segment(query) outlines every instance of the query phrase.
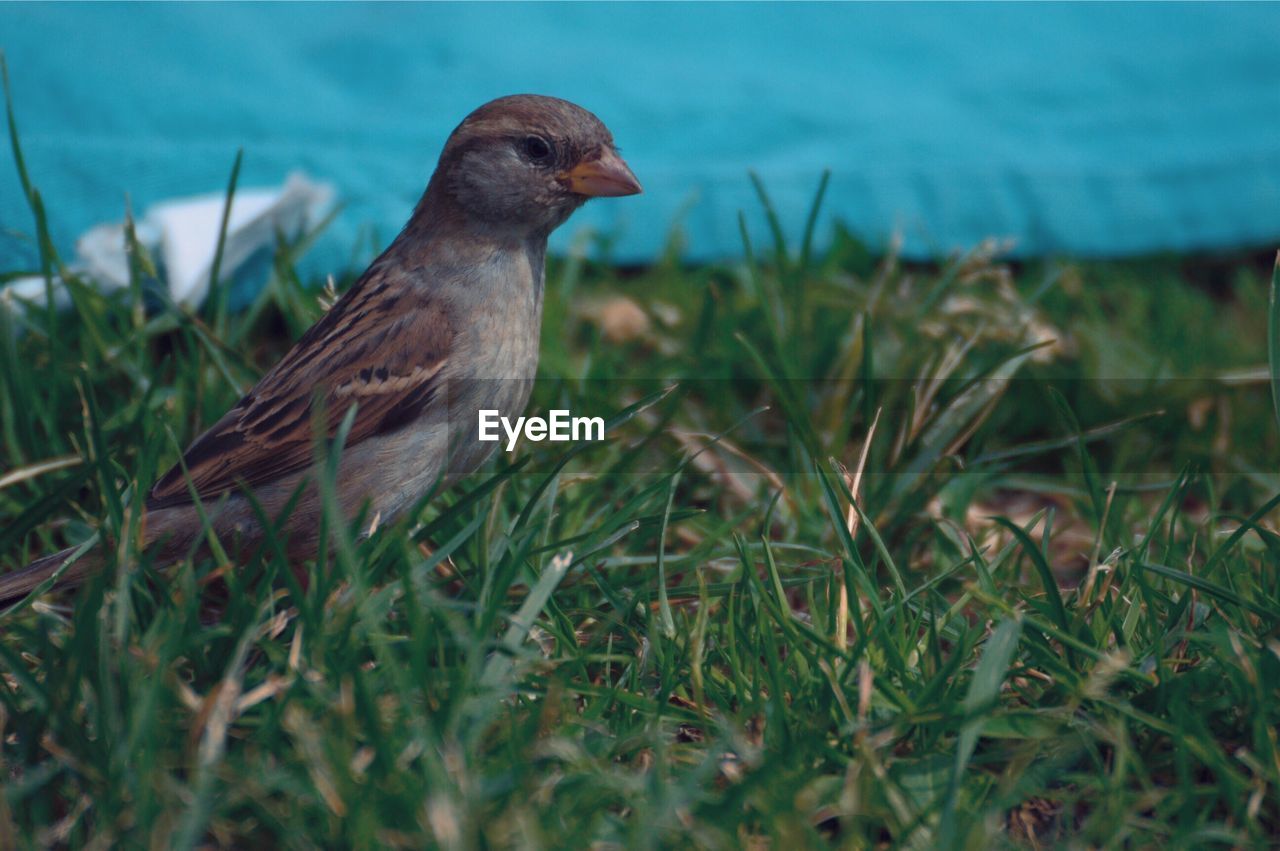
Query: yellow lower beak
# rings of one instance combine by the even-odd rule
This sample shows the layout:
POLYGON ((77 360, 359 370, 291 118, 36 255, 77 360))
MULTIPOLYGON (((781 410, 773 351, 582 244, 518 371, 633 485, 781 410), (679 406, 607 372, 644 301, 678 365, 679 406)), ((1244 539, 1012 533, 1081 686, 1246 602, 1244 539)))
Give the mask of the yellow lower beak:
POLYGON ((598 158, 582 162, 560 176, 560 180, 567 185, 572 192, 589 197, 611 197, 632 195, 641 193, 642 189, 635 176, 623 160, 614 151, 606 149, 598 158))

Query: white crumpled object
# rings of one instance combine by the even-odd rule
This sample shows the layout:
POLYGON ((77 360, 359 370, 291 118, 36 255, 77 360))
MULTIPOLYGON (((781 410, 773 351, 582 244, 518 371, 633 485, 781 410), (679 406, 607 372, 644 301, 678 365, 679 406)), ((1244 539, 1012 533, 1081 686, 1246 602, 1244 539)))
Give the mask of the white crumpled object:
MULTIPOLYGON (((135 224, 136 239, 162 264, 162 281, 172 301, 187 307, 198 307, 207 296, 226 198, 224 192, 166 200, 151 206, 135 224)), ((330 184, 313 181, 296 171, 279 188, 237 189, 231 207, 219 276, 222 281, 234 279, 237 270, 263 248, 274 246, 278 232, 293 237, 318 224, 333 203, 334 191, 330 184)), ((99 224, 86 232, 77 240, 77 260, 68 269, 106 292, 129 286, 129 270, 123 222, 99 224)), ((46 303, 46 281, 41 275, 15 279, 0 291, 0 301, 10 308, 21 303, 42 306, 46 303)), ((55 303, 61 308, 69 305, 69 296, 59 280, 55 279, 55 303)))

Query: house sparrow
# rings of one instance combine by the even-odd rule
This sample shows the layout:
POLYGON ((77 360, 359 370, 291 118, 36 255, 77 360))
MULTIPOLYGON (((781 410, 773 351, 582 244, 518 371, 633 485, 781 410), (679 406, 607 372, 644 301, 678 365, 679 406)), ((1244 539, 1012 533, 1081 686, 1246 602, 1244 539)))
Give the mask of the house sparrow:
MULTIPOLYGON (((547 236, 591 197, 635 195, 642 188, 617 151, 610 132, 594 115, 564 99, 516 94, 476 108, 450 135, 426 190, 402 232, 354 285, 232 409, 190 445, 182 460, 156 482, 145 503, 144 546, 163 564, 181 559, 203 541, 202 508, 221 541, 232 542, 239 553, 251 553, 264 537, 246 489, 270 518, 288 514, 283 521, 291 560, 310 558, 318 550, 322 508, 314 477, 315 416, 321 412, 331 438, 352 405, 357 408, 337 473, 337 495, 348 519, 363 511, 388 523, 420 499, 434 484, 475 470, 495 445, 477 441, 477 410, 493 408, 508 416, 520 415, 528 399, 538 362, 547 236)), ((0 603, 23 597, 62 566, 73 550, 67 549, 0 578, 0 603)), ((60 582, 77 585, 101 565, 102 557, 92 549, 64 570, 60 582)))

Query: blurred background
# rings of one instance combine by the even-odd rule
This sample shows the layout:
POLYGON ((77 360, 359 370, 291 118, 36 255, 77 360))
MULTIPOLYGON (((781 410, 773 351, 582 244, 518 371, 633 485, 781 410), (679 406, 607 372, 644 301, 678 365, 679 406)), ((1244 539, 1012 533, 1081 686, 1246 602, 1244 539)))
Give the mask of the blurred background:
MULTIPOLYGON (((137 212, 164 198, 225 190, 237 149, 245 149, 240 187, 278 186, 295 170, 333 186, 342 209, 304 265, 314 273, 360 263, 398 230, 425 184, 446 135, 470 109, 495 96, 523 91, 560 95, 594 110, 611 127, 647 191, 633 203, 592 205, 556 238, 561 251, 585 228, 606 236, 610 259, 628 264, 651 262, 680 230, 679 252, 693 262, 740 255, 739 211, 762 223, 748 171, 759 173, 792 237, 802 229, 823 170, 831 169, 819 241, 837 220, 872 247, 900 234, 908 258, 933 258, 991 237, 1012 239, 1015 255, 1095 257, 1261 247, 1280 239, 1280 4, 713 5, 607 4, 0 5, 0 35, 30 176, 43 192, 54 242, 67 253, 86 228, 122 218, 127 196, 137 212)), ((37 269, 31 217, 13 167, 0 168, 0 269, 37 269)))

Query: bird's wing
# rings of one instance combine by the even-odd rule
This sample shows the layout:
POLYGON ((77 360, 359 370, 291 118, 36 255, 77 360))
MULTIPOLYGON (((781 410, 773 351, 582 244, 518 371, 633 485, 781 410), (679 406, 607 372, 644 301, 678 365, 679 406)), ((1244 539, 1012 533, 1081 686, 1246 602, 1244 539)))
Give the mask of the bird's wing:
POLYGON ((253 487, 309 467, 312 463, 315 438, 313 399, 325 406, 327 436, 332 436, 353 402, 358 406, 355 421, 347 437, 346 447, 412 422, 428 407, 440 386, 453 335, 441 304, 398 272, 375 266, 299 340, 292 350, 228 413, 190 445, 179 463, 157 481, 146 503, 152 509, 192 502, 188 480, 204 501, 241 486, 253 487))

